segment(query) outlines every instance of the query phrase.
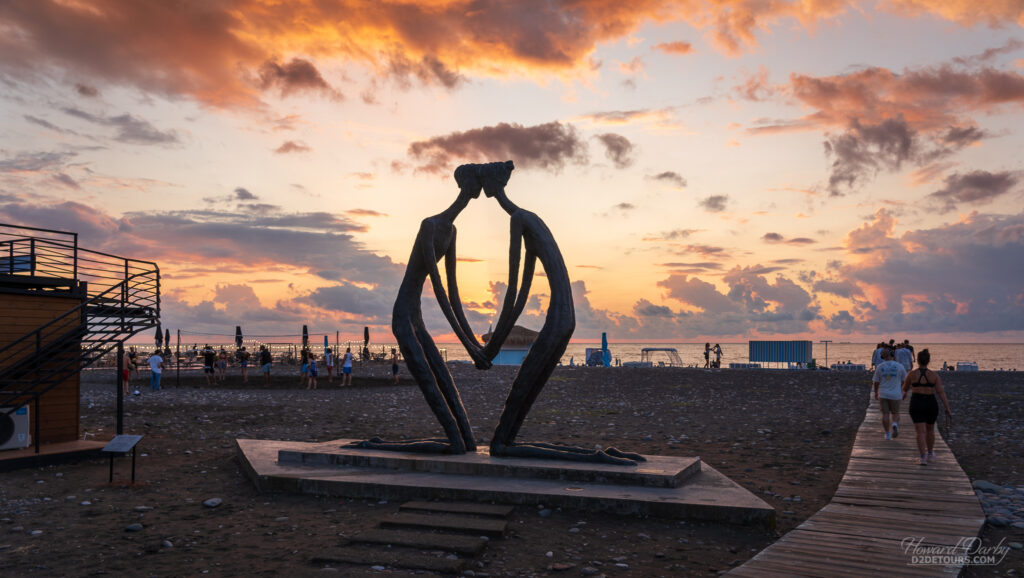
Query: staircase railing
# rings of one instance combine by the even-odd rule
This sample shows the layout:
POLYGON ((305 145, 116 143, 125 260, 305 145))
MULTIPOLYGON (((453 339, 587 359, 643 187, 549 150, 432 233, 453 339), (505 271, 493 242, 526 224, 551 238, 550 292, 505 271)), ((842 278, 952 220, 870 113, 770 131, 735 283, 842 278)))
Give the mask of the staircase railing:
POLYGON ((38 450, 38 398, 81 369, 94 363, 115 348, 117 344, 140 332, 158 325, 160 314, 160 279, 158 266, 152 262, 130 259, 78 247, 76 234, 50 230, 0 224, 0 278, 6 283, 44 290, 66 285, 83 300, 80 304, 0 349, 0 405, 8 413, 32 400, 36 403, 36 442, 38 450))

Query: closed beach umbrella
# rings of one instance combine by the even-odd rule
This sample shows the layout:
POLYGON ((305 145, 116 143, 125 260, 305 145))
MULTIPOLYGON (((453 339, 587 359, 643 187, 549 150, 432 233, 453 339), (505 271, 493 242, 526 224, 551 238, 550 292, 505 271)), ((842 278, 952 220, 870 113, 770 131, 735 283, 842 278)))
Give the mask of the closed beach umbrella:
POLYGON ((602 364, 605 368, 610 366, 611 356, 608 346, 607 336, 606 332, 602 332, 602 340, 601 344, 602 354, 602 364))
POLYGON ((369 328, 366 326, 364 326, 364 347, 368 345, 370 339, 369 328))
POLYGON ((329 340, 327 335, 325 333, 324 338, 324 346, 325 352, 329 345, 329 340))
POLYGON ((235 335, 235 342, 237 347, 241 347, 243 342, 243 336, 242 331, 240 326, 236 326, 235 335))
POLYGON ((608 345, 607 336, 606 332, 602 332, 601 348, 603 352, 604 351, 608 350, 608 345))
POLYGON ((303 325, 302 330, 302 343, 303 347, 308 347, 309 338, 308 335, 308 329, 307 325, 303 325))
POLYGON ((163 332, 159 323, 158 323, 156 327, 155 338, 155 343, 158 348, 162 345, 163 339, 163 332))
POLYGON ((164 336, 164 342, 165 346, 169 348, 170 344, 170 337, 169 328, 165 329, 164 336))

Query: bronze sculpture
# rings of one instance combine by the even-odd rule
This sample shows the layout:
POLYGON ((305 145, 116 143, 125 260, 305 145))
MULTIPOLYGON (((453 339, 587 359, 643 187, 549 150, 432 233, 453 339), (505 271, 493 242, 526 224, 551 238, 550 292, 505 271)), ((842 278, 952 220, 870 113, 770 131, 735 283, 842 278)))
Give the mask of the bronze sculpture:
POLYGON ((550 296, 545 323, 515 377, 490 444, 490 455, 498 457, 552 458, 579 461, 631 465, 644 460, 640 455, 611 448, 600 450, 548 442, 517 442, 516 438, 526 416, 564 353, 575 327, 575 314, 568 271, 553 235, 540 217, 515 205, 506 195, 505 188, 514 167, 512 160, 478 165, 461 165, 454 173, 461 192, 456 202, 444 212, 423 221, 394 310, 393 329, 410 369, 447 435, 447 440, 429 439, 400 442, 386 442, 377 438, 355 444, 361 447, 396 450, 459 453, 475 450, 469 423, 454 383, 422 322, 419 300, 425 278, 429 276, 442 311, 479 369, 488 369, 527 303, 537 261, 541 262, 549 282, 550 296), (487 196, 494 198, 510 217, 509 277, 507 290, 498 321, 486 346, 481 348, 466 319, 459 299, 455 273, 455 218, 472 198, 478 198, 481 186, 487 196), (449 289, 446 295, 436 265, 439 253, 444 255, 449 289), (520 254, 525 249, 521 283, 519 278, 520 254))

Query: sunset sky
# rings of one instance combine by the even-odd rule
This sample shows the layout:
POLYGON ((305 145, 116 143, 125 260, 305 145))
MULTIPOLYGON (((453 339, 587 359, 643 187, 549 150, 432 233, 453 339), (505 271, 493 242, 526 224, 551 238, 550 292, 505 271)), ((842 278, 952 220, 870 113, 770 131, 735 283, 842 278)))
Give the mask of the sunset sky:
MULTIPOLYGON (((420 220, 444 210, 459 193, 451 174, 458 164, 512 159, 517 167, 506 190, 513 201, 543 217, 559 243, 575 287, 578 339, 699 341, 767 338, 872 341, 894 337, 934 341, 1024 342, 1024 3, 1019 0, 726 0, 545 2, 164 0, 11 0, 0 3, 0 221, 79 232, 81 246, 160 263, 163 285, 163 323, 171 329, 230 334, 240 324, 250 336, 297 333, 301 326, 357 340, 367 324, 378 342, 390 339, 390 312, 420 220)), ((477 334, 495 318, 507 275, 508 215, 483 195, 458 217, 459 284, 477 334)), ((540 277, 522 325, 538 330, 543 323, 546 284, 540 277)), ((428 287, 424 314, 441 342, 450 333, 428 287)))

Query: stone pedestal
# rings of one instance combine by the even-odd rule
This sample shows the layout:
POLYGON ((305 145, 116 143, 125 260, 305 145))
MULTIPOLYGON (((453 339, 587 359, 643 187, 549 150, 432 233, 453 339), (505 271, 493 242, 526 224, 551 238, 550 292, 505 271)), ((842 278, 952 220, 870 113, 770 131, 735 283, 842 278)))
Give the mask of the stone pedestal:
POLYGON ((696 457, 644 456, 648 461, 633 467, 554 460, 492 457, 483 451, 464 455, 435 455, 342 447, 352 440, 311 443, 238 439, 238 457, 259 489, 266 491, 283 491, 366 499, 410 500, 425 499, 488 502, 522 505, 544 504, 549 507, 772 526, 776 514, 773 508, 696 457))

